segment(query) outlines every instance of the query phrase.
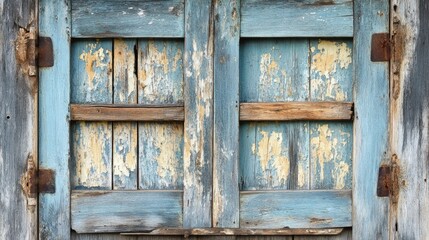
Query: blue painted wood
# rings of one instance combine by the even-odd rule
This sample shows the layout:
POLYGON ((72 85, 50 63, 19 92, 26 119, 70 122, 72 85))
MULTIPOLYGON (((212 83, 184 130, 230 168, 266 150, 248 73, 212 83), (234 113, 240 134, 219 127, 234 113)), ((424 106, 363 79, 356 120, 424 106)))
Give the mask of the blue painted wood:
MULTIPOLYGON (((161 123, 145 122, 139 124, 139 189, 183 189, 183 123, 161 123)), ((183 103, 183 40, 153 40, 139 39, 138 44, 138 104, 178 104, 183 103)))
MULTIPOLYGON (((71 129, 72 133, 71 137, 72 143, 71 159, 72 171, 72 189, 112 189, 112 124, 107 122, 75 122, 71 129)), ((113 59, 112 44, 112 40, 80 40, 72 42, 71 55, 71 103, 112 103, 113 92, 112 83, 112 65, 113 59)))
MULTIPOLYGON (((113 176, 113 189, 137 189, 137 166, 138 158, 137 153, 138 143, 137 122, 129 122, 125 123, 113 123, 113 154, 112 158, 113 166, 112 172, 113 176)), ((113 104, 137 104, 137 79, 135 62, 137 57, 134 50, 137 46, 137 39, 115 39, 113 47, 114 51, 113 74, 113 104)))
POLYGON ((185 87, 184 92, 185 101, 184 144, 184 204, 183 209, 184 213, 183 225, 188 228, 201 227, 212 227, 212 186, 213 132, 213 31, 212 27, 213 21, 211 12, 212 0, 203 0, 201 1, 186 1, 185 6, 185 41, 184 64, 185 87))
POLYGON ((213 227, 229 227, 233 228, 239 226, 239 192, 238 177, 239 131, 239 48, 240 4, 240 0, 235 1, 216 1, 214 11, 216 16, 214 31, 214 47, 216 50, 214 53, 214 131, 213 136, 214 140, 213 153, 213 227))
POLYGON ((128 232, 142 231, 162 227, 182 227, 182 191, 73 191, 71 198, 71 203, 72 229, 79 233, 128 232))
MULTIPOLYGON (((241 190, 284 189, 306 189, 309 185, 309 141, 308 122, 296 122, 280 123, 276 122, 264 123, 242 123, 240 125, 240 184, 241 190)), ((309 99, 309 65, 308 60, 309 54, 308 41, 304 39, 300 40, 284 39, 269 40, 265 39, 253 40, 242 41, 240 53, 240 102, 267 102, 290 101, 304 101, 309 99)))
POLYGON ((355 19, 353 60, 354 64, 355 93, 354 100, 355 104, 353 174, 353 236, 358 236, 363 239, 388 239, 388 205, 389 199, 377 197, 376 188, 379 167, 383 160, 387 160, 388 145, 389 93, 389 64, 385 62, 370 62, 371 34, 389 31, 389 1, 381 1, 361 0, 354 3, 355 19))
POLYGON ((353 0, 346 0, 320 1, 316 0, 292 1, 274 0, 242 0, 241 5, 241 37, 338 37, 353 36, 353 0))
MULTIPOLYGON (((349 122, 328 122, 310 122, 310 144, 311 174, 311 189, 352 189, 352 157, 353 135, 353 123, 349 122)), ((311 101, 352 101, 353 97, 353 78, 352 73, 353 68, 352 59, 352 40, 346 39, 337 39, 333 40, 321 39, 314 39, 310 41, 310 50, 311 54, 310 65, 310 91, 311 101)))
POLYGON ((125 0, 127 1, 103 0, 90 1, 80 0, 72 0, 72 37, 77 38, 93 38, 116 37, 159 37, 180 38, 184 36, 184 0, 151 1, 125 0))
POLYGON ((56 189, 55 193, 51 194, 39 194, 39 235, 41 239, 70 239, 70 187, 69 154, 70 146, 69 137, 68 107, 70 99, 70 39, 69 32, 70 26, 69 1, 62 1, 52 5, 51 1, 41 0, 39 3, 39 32, 41 36, 51 37, 54 47, 53 51, 55 60, 54 66, 49 68, 39 68, 39 163, 39 167, 53 169, 56 173, 56 177, 55 181, 56 189))
POLYGON ((352 218, 351 209, 352 195, 351 190, 347 190, 301 191, 259 191, 241 192, 240 197, 240 227, 247 228, 318 228, 341 227, 348 227, 352 225, 352 218))

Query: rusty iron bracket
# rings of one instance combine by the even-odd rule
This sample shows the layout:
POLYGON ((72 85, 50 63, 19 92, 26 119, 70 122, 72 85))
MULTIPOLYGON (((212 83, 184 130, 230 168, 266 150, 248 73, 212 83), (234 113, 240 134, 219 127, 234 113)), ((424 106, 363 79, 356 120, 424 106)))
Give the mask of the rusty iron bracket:
POLYGON ((377 196, 380 197, 387 197, 390 195, 390 191, 392 184, 391 172, 391 167, 388 165, 382 165, 379 169, 378 179, 377 186, 377 196))
POLYGON ((389 61, 391 57, 391 47, 390 34, 388 33, 377 33, 372 35, 371 42, 371 61, 376 62, 380 62, 389 61))
POLYGON ((38 66, 41 67, 51 67, 54 65, 54 61, 53 46, 51 38, 47 37, 39 37, 38 42, 38 66))
POLYGON ((40 193, 55 193, 55 172, 51 169, 38 169, 37 171, 36 165, 34 161, 32 156, 28 156, 27 169, 22 179, 21 184, 26 195, 30 199, 36 199, 39 192, 40 193))

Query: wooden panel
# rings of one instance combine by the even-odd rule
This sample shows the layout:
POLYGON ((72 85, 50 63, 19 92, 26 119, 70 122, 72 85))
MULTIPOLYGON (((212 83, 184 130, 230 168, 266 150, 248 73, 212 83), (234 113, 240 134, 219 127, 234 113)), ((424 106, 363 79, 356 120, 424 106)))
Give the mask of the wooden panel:
POLYGON ((429 230, 427 226, 429 219, 429 191, 427 181, 429 169, 428 161, 429 157, 429 83, 428 78, 429 74, 428 61, 429 52, 427 46, 429 39, 429 11, 427 1, 422 0, 404 1, 393 0, 391 4, 391 31, 395 42, 393 60, 391 64, 391 80, 390 84, 391 116, 390 123, 392 155, 391 163, 394 167, 395 181, 390 203, 390 211, 389 234, 397 239, 426 239, 429 235, 429 230))
POLYGON ((374 63, 370 61, 370 50, 371 34, 389 31, 389 1, 380 1, 362 0, 354 2, 355 19, 353 61, 355 67, 354 72, 355 86, 355 105, 353 171, 353 236, 365 239, 388 239, 387 215, 388 211, 388 198, 377 198, 376 187, 379 166, 386 157, 388 149, 388 119, 389 113, 388 109, 389 87, 388 63, 374 63))
POLYGON ((149 121, 153 122, 158 121, 184 121, 184 108, 182 104, 148 105, 109 105, 71 104, 70 108, 71 112, 71 120, 78 121, 149 121))
MULTIPOLYGON (((183 189, 183 123, 160 123, 146 122, 144 123, 139 123, 139 189, 183 189)), ((139 104, 183 104, 183 40, 147 40, 141 39, 138 43, 138 77, 139 81, 138 90, 138 100, 139 104)), ((183 116, 183 109, 179 111, 183 116)), ((158 118, 165 116, 159 115, 158 118)), ((175 115, 180 117, 180 114, 175 115)))
MULTIPOLYGON (((72 174, 72 189, 112 189, 112 127, 111 123, 105 122, 99 122, 95 123, 87 122, 77 122, 72 125, 72 148, 71 152, 72 174)), ((71 101, 74 103, 112 103, 113 92, 112 87, 112 40, 80 40, 72 43, 71 56, 71 101)))
MULTIPOLYGON (((281 189, 306 189, 309 185, 309 148, 309 141, 308 122, 272 123, 240 123, 240 190, 281 189)), ((308 62, 309 50, 307 40, 297 40, 279 39, 277 40, 247 40, 242 42, 240 53, 240 102, 247 102, 307 101, 309 97, 309 66, 308 62)))
MULTIPOLYGON (((137 129, 137 123, 113 123, 113 157, 112 155, 113 167, 112 171, 113 177, 113 189, 137 189, 137 140, 138 136, 137 129)), ((136 62, 135 49, 137 49, 137 41, 133 39, 128 40, 114 39, 114 61, 113 96, 113 103, 118 104, 137 104, 137 89, 136 62)), ((124 115, 129 117, 129 114, 124 115)), ((73 110, 71 114, 73 117, 73 110)))
POLYGON ((80 0, 72 0, 72 37, 100 38, 105 37, 184 37, 184 5, 183 0, 151 1, 125 0, 127 1, 103 0, 90 1, 80 0))
POLYGON ((185 228, 204 227, 212 227, 212 188, 213 128, 213 38, 211 0, 204 0, 202 1, 186 1, 185 12, 185 51, 184 55, 185 77, 185 106, 184 161, 184 217, 183 222, 185 228))
MULTIPOLYGON (((53 67, 39 69, 39 99, 40 103, 39 108, 39 167, 54 169, 56 173, 56 190, 54 194, 39 194, 39 239, 70 239, 70 178, 69 163, 70 141, 68 114, 68 107, 70 100, 70 40, 68 30, 70 28, 69 1, 62 1, 52 5, 52 1, 39 0, 40 19, 39 24, 41 36, 51 37, 54 46, 55 63, 53 67)), ((19 234, 10 238, 18 238, 19 234)), ((21 105, 22 108, 28 105, 21 105)), ((17 127, 16 131, 21 130, 17 127)), ((19 225, 24 223, 19 222, 19 225)))
POLYGON ((318 228, 341 227, 347 227, 352 225, 351 210, 351 191, 347 190, 343 191, 259 191, 241 192, 240 197, 240 227, 247 228, 318 228))
POLYGON ((216 1, 214 11, 217 16, 215 22, 214 47, 216 50, 214 53, 214 126, 213 167, 213 227, 239 227, 239 195, 238 176, 239 130, 239 52, 240 1, 216 1))
MULTIPOLYGON (((351 189, 352 185, 352 157, 353 135, 353 126, 352 122, 334 122, 310 122, 310 147, 311 171, 311 189, 351 189)), ((339 102, 348 101, 352 101, 353 97, 352 54, 352 40, 343 39, 334 40, 316 39, 310 41, 311 58, 310 77, 311 101, 334 101, 339 102)))
POLYGON ((162 227, 182 227, 182 191, 73 191, 71 201, 72 229, 79 233, 116 232, 144 231, 150 229, 162 227))
MULTIPOLYGON (((0 226, 0 239, 36 239, 38 230, 37 215, 38 210, 37 196, 26 196, 24 192, 26 188, 25 183, 22 179, 27 169, 27 162, 31 157, 36 167, 38 163, 38 128, 37 124, 38 112, 38 81, 34 66, 35 58, 31 49, 27 49, 27 44, 35 43, 37 37, 38 17, 37 0, 25 0, 23 1, 2 1, 0 5, 0 40, 0 76, 1 80, 0 95, 1 106, 0 111, 0 208, 1 215, 0 226)), ((45 23, 43 31, 55 30, 56 25, 48 29, 45 23)), ((58 122, 59 127, 66 122, 58 122)), ((57 209, 53 209, 54 215, 57 209)))
POLYGON ((293 1, 272 0, 268 1, 264 0, 242 0, 241 15, 241 37, 326 37, 353 36, 353 0, 348 0, 321 1, 315 0, 293 1))
POLYGON ((332 102, 284 102, 280 103, 240 103, 240 121, 279 121, 302 120, 351 120, 353 112, 353 104, 349 102, 338 103, 332 102))

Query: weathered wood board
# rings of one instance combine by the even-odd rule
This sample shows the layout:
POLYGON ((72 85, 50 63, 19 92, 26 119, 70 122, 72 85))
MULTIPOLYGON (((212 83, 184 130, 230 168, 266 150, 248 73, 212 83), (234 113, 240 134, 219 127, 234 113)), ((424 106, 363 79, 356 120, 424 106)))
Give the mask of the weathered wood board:
POLYGON ((0 98, 1 105, 0 110, 0 231, 0 239, 37 239, 38 219, 37 215, 38 209, 37 196, 26 196, 26 185, 22 178, 26 172, 28 160, 32 159, 36 168, 38 163, 38 134, 37 130, 38 116, 38 82, 35 64, 34 46, 38 27, 38 16, 37 1, 32 0, 14 1, 5 0, 0 3, 0 98), (27 48, 32 45, 33 49, 27 48))

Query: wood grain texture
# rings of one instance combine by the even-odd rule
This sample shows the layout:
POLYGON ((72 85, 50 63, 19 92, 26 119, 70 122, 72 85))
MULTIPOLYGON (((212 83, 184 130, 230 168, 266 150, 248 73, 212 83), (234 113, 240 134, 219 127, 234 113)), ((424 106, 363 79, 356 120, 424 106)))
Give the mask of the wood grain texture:
POLYGON ((352 225, 351 210, 351 190, 337 191, 328 190, 322 191, 248 191, 240 193, 240 227, 245 228, 318 228, 349 227, 352 225))
POLYGON ((185 53, 184 51, 185 82, 184 97, 186 109, 184 126, 185 130, 184 137, 184 204, 183 208, 184 214, 183 224, 185 228, 204 227, 212 227, 212 189, 213 130, 213 28, 212 4, 210 0, 204 0, 202 1, 186 1, 185 8, 185 53))
POLYGON ((84 104, 70 104, 71 120, 76 121, 148 121, 152 122, 163 121, 184 121, 184 108, 182 104, 147 105, 123 105, 125 104, 108 105, 96 104, 98 105, 84 104))
MULTIPOLYGON (((72 149, 71 151, 72 181, 72 189, 112 189, 112 124, 108 122, 76 122, 72 125, 71 132, 72 149)), ((71 103, 112 103, 113 99, 112 73, 113 53, 112 40, 77 40, 72 43, 71 54, 71 103)))
POLYGON ((27 162, 30 157, 37 166, 38 160, 38 125, 38 80, 35 72, 30 72, 31 67, 34 71, 35 56, 30 53, 30 49, 26 49, 27 43, 34 42, 38 27, 38 16, 37 1, 32 0, 14 1, 1 1, 0 8, 0 43, 0 100, 2 104, 0 108, 0 213, 0 239, 37 239, 38 224, 37 212, 38 205, 36 196, 26 196, 24 192, 25 185, 21 186, 23 177, 27 168, 27 162))
POLYGON ((370 50, 371 34, 389 31, 389 1, 379 1, 363 0, 354 2, 355 19, 353 61, 354 67, 354 77, 356 81, 354 87, 355 116, 354 125, 353 168, 353 236, 363 239, 388 239, 388 199, 377 197, 376 188, 379 167, 386 158, 388 147, 389 86, 388 63, 374 63, 370 61, 370 50))
MULTIPOLYGON (((340 122, 334 122, 322 121, 320 122, 310 122, 310 149, 311 169, 311 189, 352 189, 352 158, 353 136, 353 123, 344 121, 340 122)), ((352 41, 349 39, 316 39, 310 41, 310 97, 313 104, 319 101, 333 101, 337 104, 343 104, 344 101, 353 101, 353 84, 352 41)), ((354 116, 350 115, 350 119, 354 116)))
POLYGON ((215 1, 214 13, 217 17, 214 23, 214 49, 217 49, 214 53, 214 131, 213 136, 214 140, 213 153, 213 227, 239 227, 239 186, 238 182, 239 126, 239 61, 240 1, 215 1))
POLYGON ((69 1, 62 1, 52 5, 52 1, 41 0, 39 3, 39 33, 41 36, 50 37, 54 46, 55 63, 53 67, 39 69, 39 160, 39 168, 55 169, 56 175, 55 183, 56 185, 56 190, 54 194, 39 194, 39 239, 70 239, 70 171, 69 167, 70 151, 70 137, 68 115, 69 114, 68 107, 70 100, 70 85, 71 81, 70 76, 70 35, 69 31, 70 27, 70 5, 69 1))
MULTIPOLYGON (((139 189, 183 189, 183 123, 173 122, 165 122, 161 123, 149 122, 139 123, 139 189)), ((183 106, 183 40, 155 40, 139 39, 138 42, 138 101, 139 105, 158 105, 171 104, 183 106)), ((177 117, 183 120, 183 109, 177 109, 179 114, 168 120, 173 120, 177 117)), ((163 116, 158 111, 158 116, 163 118, 168 116, 168 114, 163 116)))
POLYGON ((305 120, 351 120, 353 115, 353 103, 349 102, 278 102, 274 103, 240 103, 240 121, 282 121, 305 120))
POLYGON ((429 157, 429 83, 427 78, 429 71, 427 63, 429 54, 427 46, 429 39, 429 30, 427 22, 429 21, 429 7, 427 1, 414 0, 405 2, 394 0, 391 4, 391 31, 394 43, 393 56, 391 64, 391 92, 390 96, 391 104, 390 108, 391 112, 390 126, 391 138, 391 150, 393 155, 391 159, 397 185, 392 193, 390 200, 390 209, 389 234, 391 239, 426 239, 429 235, 429 231, 427 227, 429 219, 429 190, 427 182, 429 167, 428 161, 429 157))
MULTIPOLYGON (((240 190, 291 189, 306 189, 309 185, 309 141, 308 122, 267 122, 255 123, 241 122, 240 127, 240 190)), ((242 41, 240 52, 240 100, 245 106, 253 105, 246 102, 272 102, 308 101, 309 97, 309 52, 308 41, 304 39, 254 39, 242 41)))
POLYGON ((145 231, 145 230, 162 227, 182 227, 182 191, 72 191, 71 202, 72 229, 79 233, 95 233, 145 231))
POLYGON ((110 0, 106 1, 98 0, 96 1, 72 0, 72 37, 77 38, 92 38, 115 37, 137 37, 141 38, 146 37, 167 37, 180 38, 184 36, 184 0, 152 1, 142 1, 134 0, 120 1, 110 0))
MULTIPOLYGON (((137 122, 128 122, 126 123, 113 123, 113 154, 112 159, 113 165, 112 169, 113 179, 113 189, 137 189, 137 179, 138 145, 137 138, 138 140, 137 122)), ((137 104, 137 71, 135 51, 137 48, 137 40, 133 39, 115 39, 113 43, 114 54, 113 71, 113 104, 137 104)), ((73 110, 71 110, 71 117, 73 120, 73 110)), ((124 115, 129 116, 129 113, 124 115)))
POLYGON ((241 26, 241 37, 336 37, 353 36, 353 1, 349 0, 319 1, 315 0, 295 1, 267 0, 241 0, 241 15, 242 19, 241 26))

